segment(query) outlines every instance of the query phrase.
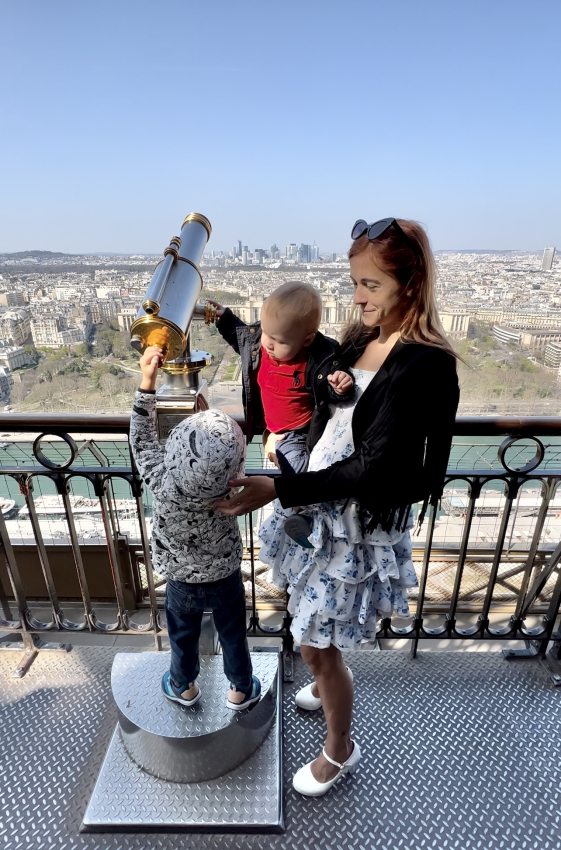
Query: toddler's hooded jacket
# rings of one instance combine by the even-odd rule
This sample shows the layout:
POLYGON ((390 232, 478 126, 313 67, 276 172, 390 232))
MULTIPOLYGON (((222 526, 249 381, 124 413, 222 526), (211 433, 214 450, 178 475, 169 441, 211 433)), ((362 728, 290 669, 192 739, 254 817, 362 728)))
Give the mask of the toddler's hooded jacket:
POLYGON ((242 545, 237 519, 214 511, 213 501, 229 492, 228 481, 244 473, 245 443, 241 429, 231 418, 219 410, 213 409, 189 416, 172 430, 164 447, 158 441, 155 423, 155 394, 138 390, 135 396, 131 418, 130 445, 139 472, 153 496, 153 525, 151 547, 154 570, 165 577, 191 583, 216 581, 233 573, 241 565, 242 545))

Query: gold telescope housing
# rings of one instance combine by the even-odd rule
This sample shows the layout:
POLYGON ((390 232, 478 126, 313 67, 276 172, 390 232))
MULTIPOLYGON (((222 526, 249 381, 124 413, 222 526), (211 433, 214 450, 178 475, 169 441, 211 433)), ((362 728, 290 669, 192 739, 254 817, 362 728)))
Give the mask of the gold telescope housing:
POLYGON ((208 320, 213 308, 197 303, 203 283, 199 265, 207 242, 212 230, 209 220, 202 214, 194 212, 185 217, 179 237, 173 237, 163 253, 163 259, 157 264, 140 309, 131 328, 131 345, 142 354, 148 346, 158 346, 163 350, 165 372, 167 362, 181 358, 186 352, 191 321, 195 318, 208 320))

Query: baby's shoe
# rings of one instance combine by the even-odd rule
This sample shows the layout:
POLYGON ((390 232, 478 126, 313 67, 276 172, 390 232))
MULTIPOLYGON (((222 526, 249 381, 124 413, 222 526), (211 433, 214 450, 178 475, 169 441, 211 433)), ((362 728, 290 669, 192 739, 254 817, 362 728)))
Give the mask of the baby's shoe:
POLYGON ((169 699, 188 707, 194 706, 201 699, 201 692, 197 682, 190 683, 186 688, 179 687, 173 682, 169 669, 163 676, 161 685, 163 694, 169 699))
POLYGON ((261 684, 258 678, 254 674, 252 677, 252 686, 249 692, 240 691, 233 683, 230 683, 230 690, 228 695, 227 706, 230 709, 236 711, 240 711, 245 709, 259 701, 261 694, 261 684), (233 697, 237 694, 243 694, 244 698, 241 702, 232 701, 231 697, 233 697))
POLYGON ((313 548, 313 544, 308 539, 312 531, 312 522, 306 515, 299 513, 288 518, 284 524, 284 533, 299 545, 305 548, 313 548))

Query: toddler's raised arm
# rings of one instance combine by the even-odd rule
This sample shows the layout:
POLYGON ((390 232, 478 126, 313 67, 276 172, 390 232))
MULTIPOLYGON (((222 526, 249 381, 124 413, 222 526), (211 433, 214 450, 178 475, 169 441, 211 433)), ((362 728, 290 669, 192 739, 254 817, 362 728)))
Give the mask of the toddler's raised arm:
POLYGON ((140 387, 135 394, 131 416, 130 435, 130 447, 138 470, 146 485, 156 495, 162 488, 165 470, 164 461, 164 450, 158 439, 155 422, 156 409, 155 387, 161 352, 155 348, 148 348, 140 360, 139 364, 143 373, 143 377, 140 387))

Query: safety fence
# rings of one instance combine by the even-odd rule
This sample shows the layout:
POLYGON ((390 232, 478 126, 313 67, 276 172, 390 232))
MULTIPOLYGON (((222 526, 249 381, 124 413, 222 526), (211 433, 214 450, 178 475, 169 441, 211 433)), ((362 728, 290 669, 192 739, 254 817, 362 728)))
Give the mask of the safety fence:
MULTIPOLYGON (((3 551, 0 561, 0 633, 22 635, 26 656, 19 669, 24 672, 50 634, 86 632, 120 635, 151 635, 158 649, 166 632, 163 606, 165 579, 153 572, 150 556, 151 498, 134 469, 128 442, 129 416, 53 415, 11 414, 0 417, 0 541, 3 551)), ((405 620, 394 617, 380 621, 378 638, 410 638, 414 655, 420 639, 520 640, 524 646, 513 655, 543 655, 555 632, 561 597, 561 492, 561 418, 521 418, 461 417, 457 420, 444 494, 438 509, 428 514, 420 534, 413 536, 413 553, 419 584, 410 594, 411 617, 405 620)), ((281 638, 286 649, 291 648, 285 594, 271 583, 268 567, 260 563, 257 530, 268 508, 239 520, 245 547, 242 568, 247 594, 249 635, 281 638)), ((249 446, 246 474, 275 474, 263 458, 259 442, 249 446)))

